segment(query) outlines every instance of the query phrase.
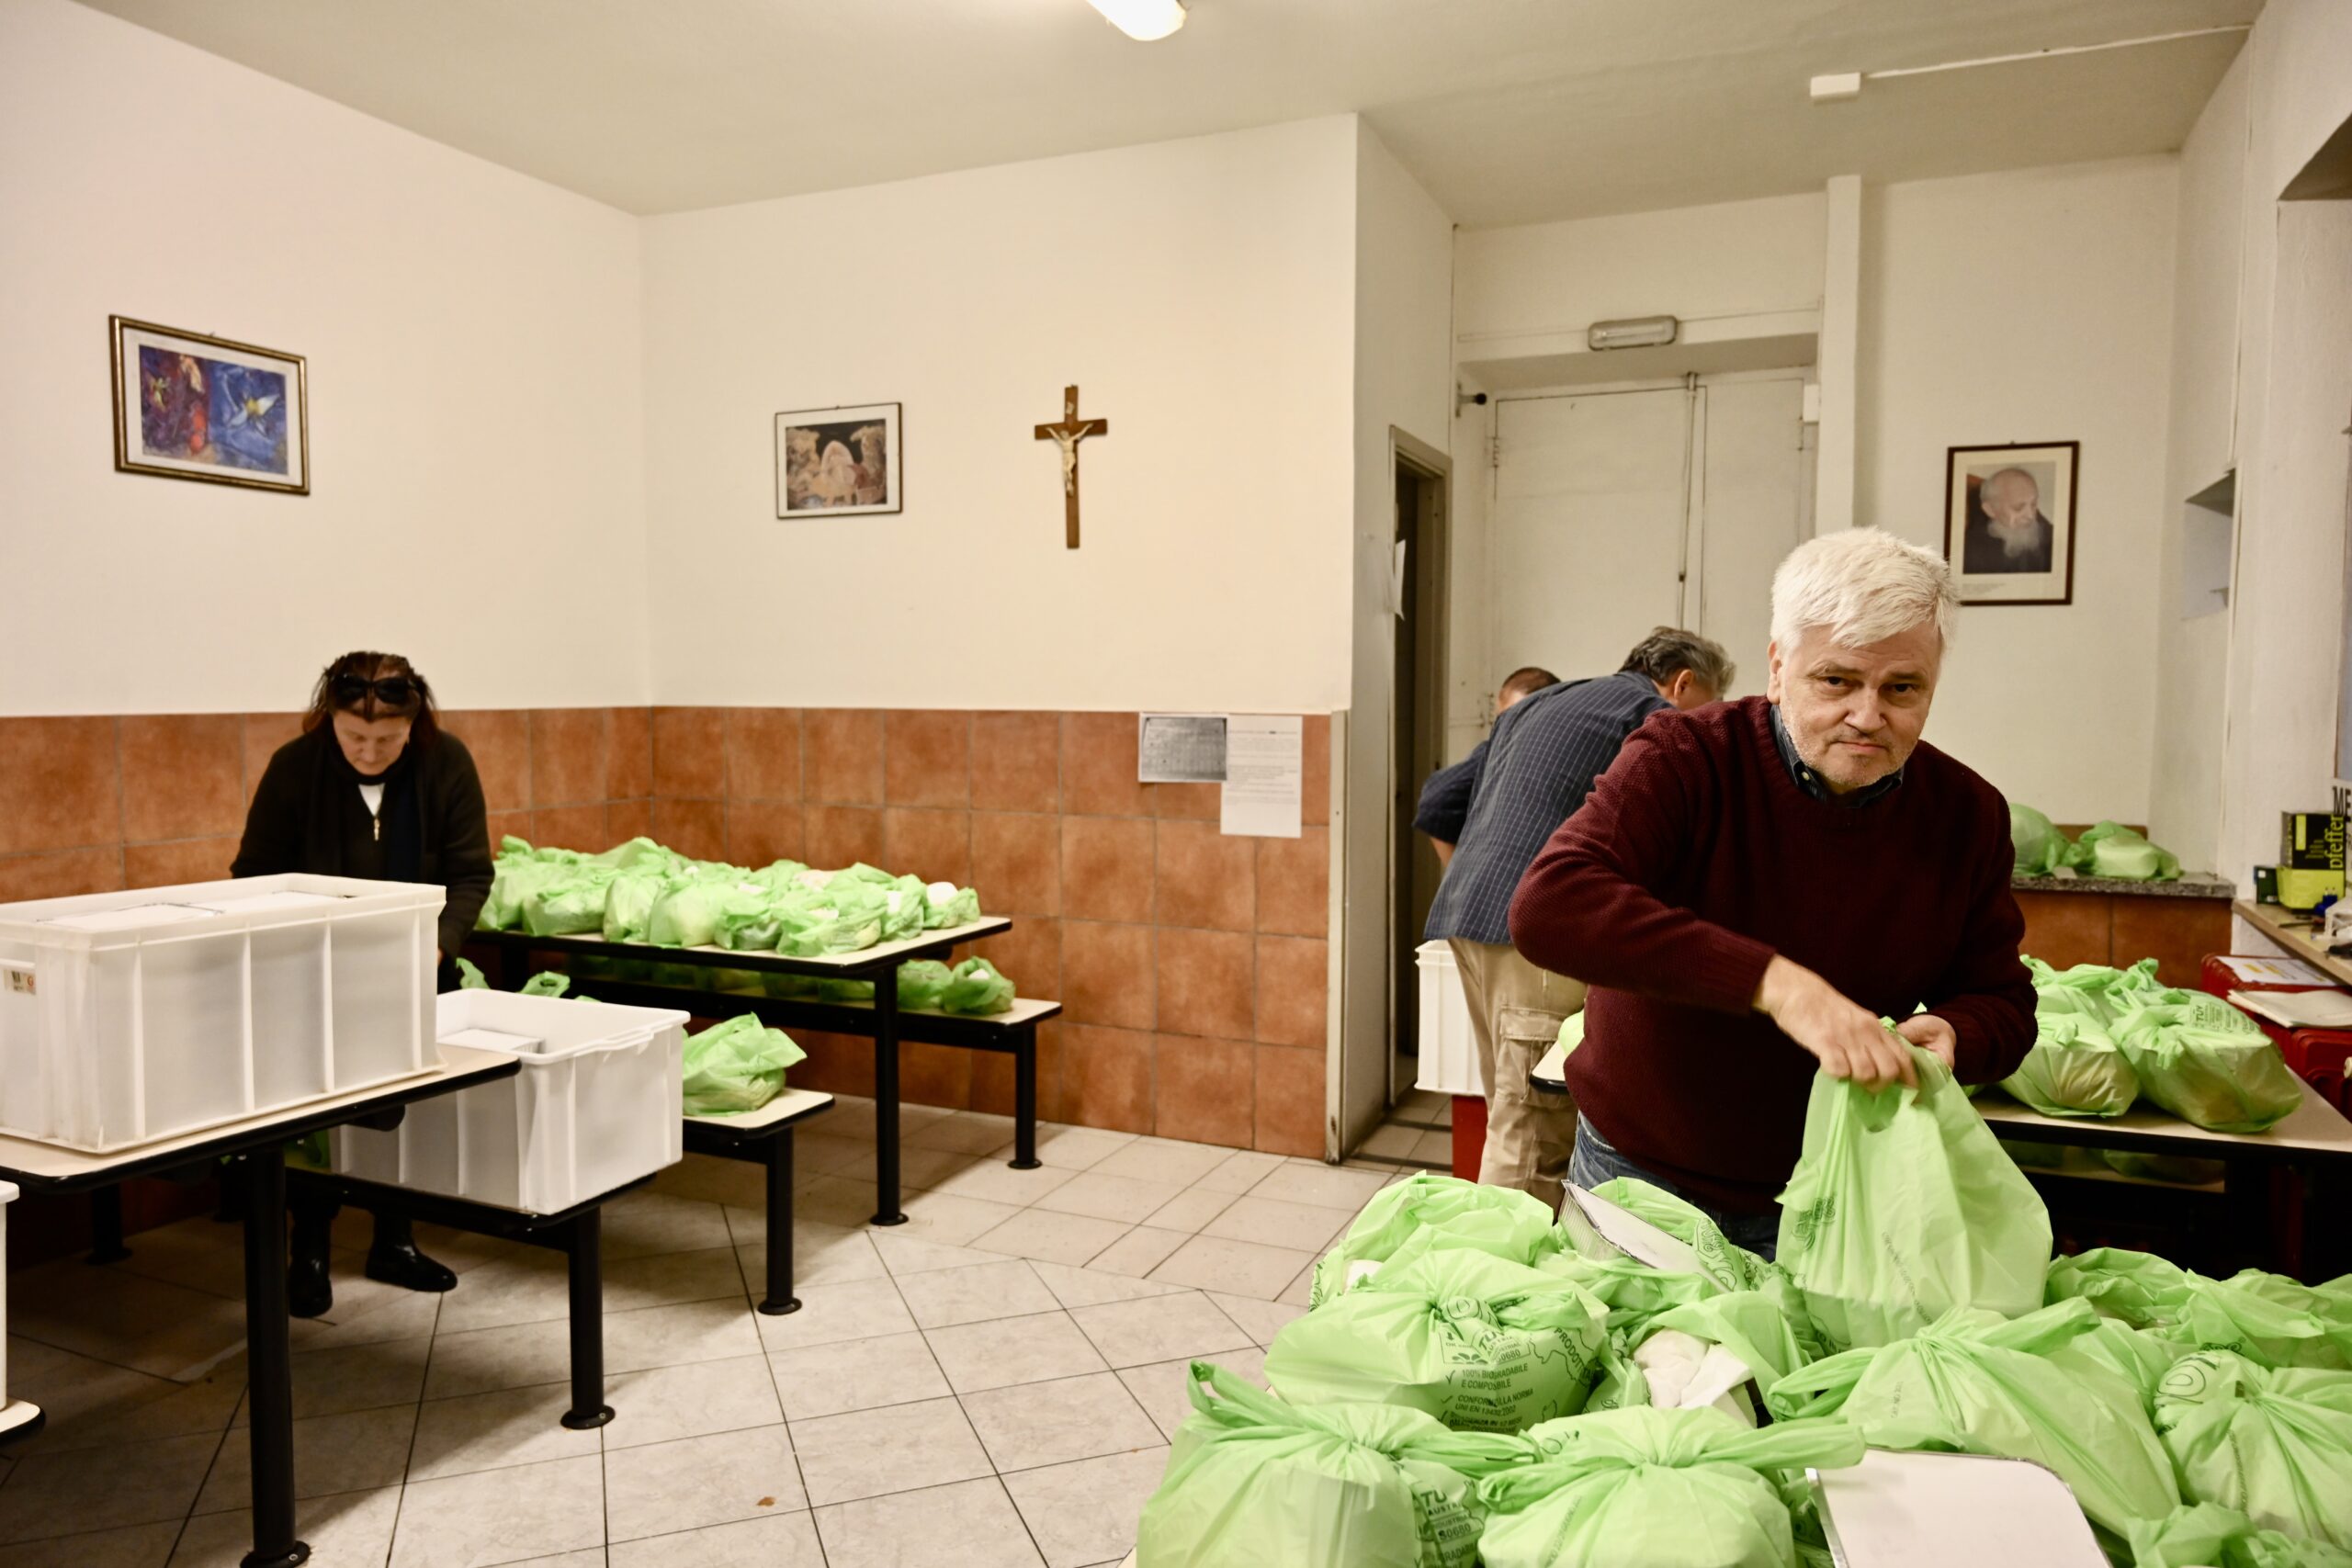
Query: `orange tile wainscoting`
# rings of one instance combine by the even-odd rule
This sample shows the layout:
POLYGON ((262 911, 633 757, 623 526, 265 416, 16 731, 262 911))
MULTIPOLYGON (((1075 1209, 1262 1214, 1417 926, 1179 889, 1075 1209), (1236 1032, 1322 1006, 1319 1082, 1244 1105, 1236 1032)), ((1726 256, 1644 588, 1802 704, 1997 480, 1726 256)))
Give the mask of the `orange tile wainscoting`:
MULTIPOLYGON (((1040 1030, 1039 1110, 1046 1119, 1297 1155, 1321 1153, 1328 1006, 1329 718, 1306 718, 1305 831, 1297 840, 1224 837, 1216 786, 1137 784, 1135 714, 741 708, 620 708, 450 712, 445 723, 475 754, 493 835, 596 849, 644 832, 686 853, 756 865, 782 856, 833 866, 859 860, 978 887, 986 908, 1015 919, 1013 931, 978 947, 1030 995, 1061 999, 1065 1016, 1040 1030)), ((252 792, 273 749, 296 732, 293 715, 0 718, 0 901, 209 879, 226 875, 252 792)), ((1009 1112, 1012 1088, 1011 1058, 916 1044, 901 1048, 903 1092, 919 1102, 1009 1112)), ((844 1092, 871 1092, 871 1043, 813 1034, 796 1082, 844 1092)))

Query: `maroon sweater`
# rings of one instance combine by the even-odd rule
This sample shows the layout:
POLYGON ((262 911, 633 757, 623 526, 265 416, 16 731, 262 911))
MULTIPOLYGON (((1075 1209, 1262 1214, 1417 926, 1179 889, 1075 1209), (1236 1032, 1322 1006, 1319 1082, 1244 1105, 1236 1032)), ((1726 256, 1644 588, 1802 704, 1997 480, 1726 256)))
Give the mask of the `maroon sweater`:
POLYGON ((1794 1168, 1815 1060, 1750 1005, 1775 953, 1818 973, 1861 1007, 1900 1020, 1923 1003, 1955 1028, 1961 1079, 1987 1082, 2011 1073, 2035 1039, 2034 995, 2018 953, 2024 923, 2008 886, 2014 860, 2004 798, 1973 772, 1924 742, 1910 756, 1900 788, 1859 808, 1815 799, 1799 789, 1775 747, 1767 701, 1753 697, 1690 713, 1658 712, 1630 738, 1582 807, 1556 829, 1519 886, 1510 914, 1513 945, 1537 965, 1589 983, 1586 1040, 1566 1062, 1566 1078, 1580 1112, 1629 1159, 1702 1198, 1740 1212, 1768 1213, 1794 1168))

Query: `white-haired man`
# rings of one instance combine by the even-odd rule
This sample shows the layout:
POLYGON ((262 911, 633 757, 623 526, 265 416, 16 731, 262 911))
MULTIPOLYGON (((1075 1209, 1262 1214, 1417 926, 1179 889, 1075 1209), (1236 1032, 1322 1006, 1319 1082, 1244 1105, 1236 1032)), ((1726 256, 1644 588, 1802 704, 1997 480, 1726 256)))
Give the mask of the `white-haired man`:
POLYGON ((2034 997, 2017 952, 2024 923, 2008 886, 2013 863, 2005 800, 1975 773, 1920 740, 1958 606, 1950 570, 1936 554, 1863 528, 1809 540, 1775 573, 1768 695, 1690 713, 1657 713, 1629 739, 1583 808, 1561 826, 1521 879, 1509 914, 1512 942, 1532 964, 1588 983, 1586 1037, 1565 1068, 1581 1118, 1569 1178, 1580 1186, 1633 1174, 1679 1193, 1719 1218, 1731 1240, 1770 1255, 1776 1232, 1775 1199, 1793 1168, 1815 1068, 1874 1085, 1915 1078, 1907 1052, 1878 1021, 1894 1016, 1904 1039, 1936 1052, 1969 1083, 2007 1077, 2034 1040, 2034 997))

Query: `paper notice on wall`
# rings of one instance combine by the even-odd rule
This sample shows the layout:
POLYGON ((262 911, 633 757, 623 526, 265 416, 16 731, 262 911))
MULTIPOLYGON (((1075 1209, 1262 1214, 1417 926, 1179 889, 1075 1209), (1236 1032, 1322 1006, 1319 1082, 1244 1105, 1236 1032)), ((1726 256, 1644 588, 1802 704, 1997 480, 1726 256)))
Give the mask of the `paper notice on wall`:
POLYGON ((1226 773, 1222 793, 1221 831, 1228 835, 1298 838, 1301 834, 1303 779, 1303 719, 1296 716, 1229 716, 1227 728, 1226 773))
POLYGON ((1138 780, 1143 783, 1219 783, 1227 777, 1227 716, 1218 715, 1147 714, 1139 715, 1138 780))

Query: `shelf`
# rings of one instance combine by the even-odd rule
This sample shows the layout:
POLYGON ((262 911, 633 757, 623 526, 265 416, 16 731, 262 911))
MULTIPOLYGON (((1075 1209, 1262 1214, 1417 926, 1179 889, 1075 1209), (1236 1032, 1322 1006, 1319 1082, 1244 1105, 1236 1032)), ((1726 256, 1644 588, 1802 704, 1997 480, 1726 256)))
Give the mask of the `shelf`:
POLYGON ((2328 953, 2315 936, 2312 920, 2293 915, 2279 906, 2257 904, 2242 900, 2233 903, 2233 913, 2255 927, 2283 950, 2318 968, 2340 983, 2352 987, 2352 960, 2328 953))

